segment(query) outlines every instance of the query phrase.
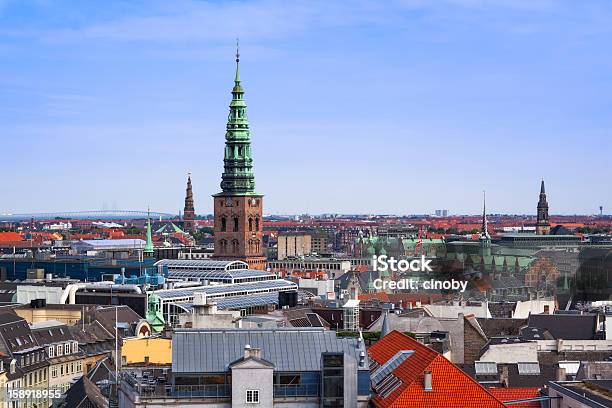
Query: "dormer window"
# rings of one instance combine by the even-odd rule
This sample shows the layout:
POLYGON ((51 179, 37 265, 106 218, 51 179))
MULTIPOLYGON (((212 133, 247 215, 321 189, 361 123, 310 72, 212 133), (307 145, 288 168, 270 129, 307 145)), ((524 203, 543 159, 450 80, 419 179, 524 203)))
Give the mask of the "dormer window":
POLYGON ((16 360, 14 359, 12 359, 10 363, 10 372, 11 374, 15 374, 16 370, 16 360))
POLYGON ((50 358, 53 358, 55 355, 55 348, 54 346, 50 346, 48 349, 48 354, 50 358))
POLYGON ((64 347, 64 354, 70 354, 70 344, 68 343, 66 343, 64 347))
POLYGON ((57 355, 58 356, 62 356, 63 354, 63 349, 62 345, 57 345, 56 349, 57 355))
POLYGON ((72 344, 72 353, 77 353, 78 351, 78 342, 74 341, 72 344))

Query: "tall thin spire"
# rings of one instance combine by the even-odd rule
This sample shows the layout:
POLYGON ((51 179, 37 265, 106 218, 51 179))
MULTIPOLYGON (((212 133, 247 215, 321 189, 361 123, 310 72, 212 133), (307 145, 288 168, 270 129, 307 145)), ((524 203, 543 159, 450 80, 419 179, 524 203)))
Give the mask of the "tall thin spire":
POLYGON ((219 195, 256 195, 255 190, 255 180, 252 168, 252 160, 249 125, 244 96, 244 91, 241 85, 239 70, 240 55, 237 42, 236 57, 236 71, 235 82, 232 92, 232 99, 230 103, 230 111, 226 128, 226 139, 224 157, 224 171, 222 175, 221 187, 222 191, 219 195))
POLYGON ((483 191, 483 209, 482 222, 481 235, 481 239, 490 239, 490 236, 488 230, 488 223, 486 211, 486 193, 487 192, 483 191))
POLYGON ((240 82, 239 65, 240 58, 239 49, 239 40, 237 37, 236 42, 236 65, 235 82, 237 86, 240 82))
POLYGON ((152 239, 152 234, 150 218, 150 208, 148 208, 147 218, 146 239, 146 243, 143 251, 143 255, 149 257, 150 257, 154 255, 154 249, 152 239))
POLYGON ((544 179, 542 179, 541 183, 541 187, 540 194, 545 194, 545 186, 544 179))

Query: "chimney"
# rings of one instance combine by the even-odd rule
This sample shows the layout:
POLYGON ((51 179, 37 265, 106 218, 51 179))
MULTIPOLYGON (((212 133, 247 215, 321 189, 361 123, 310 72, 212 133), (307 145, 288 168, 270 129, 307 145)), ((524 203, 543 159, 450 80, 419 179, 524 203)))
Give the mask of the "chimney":
POLYGON ((566 375, 566 369, 562 367, 558 367, 556 370, 556 381, 565 381, 567 380, 566 375))
POLYGON ((431 391, 433 390, 432 383, 432 372, 428 370, 424 372, 424 390, 427 391, 431 391))
POLYGON ((261 358, 261 349, 259 348, 254 348, 247 344, 244 348, 244 358, 254 357, 257 358, 261 358))
POLYGON ((509 373, 508 366, 503 364, 500 376, 500 380, 499 380, 502 385, 502 387, 507 387, 508 385, 509 377, 509 373))

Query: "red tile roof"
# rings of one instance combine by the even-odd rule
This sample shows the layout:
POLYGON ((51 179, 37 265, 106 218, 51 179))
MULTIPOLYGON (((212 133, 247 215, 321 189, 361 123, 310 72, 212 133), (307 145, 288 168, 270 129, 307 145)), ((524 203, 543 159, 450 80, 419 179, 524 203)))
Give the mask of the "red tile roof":
MULTIPOLYGON (((488 391, 498 399, 503 402, 519 400, 525 400, 540 397, 540 388, 488 388, 488 391)), ((540 402, 536 401, 528 402, 508 405, 508 407, 515 408, 540 408, 540 402)))
POLYGON ((24 240, 22 236, 19 233, 15 232, 0 232, 0 242, 7 242, 22 241, 24 240))
POLYGON ((376 394, 372 401, 376 407, 412 407, 485 408, 504 408, 503 404, 478 383, 444 357, 428 347, 411 338, 396 331, 393 331, 367 349, 371 359, 382 365, 398 352, 404 350, 414 350, 413 354, 393 370, 393 374, 403 382, 399 387, 384 398, 376 394), (432 391, 425 391, 423 384, 425 371, 432 371, 432 391))

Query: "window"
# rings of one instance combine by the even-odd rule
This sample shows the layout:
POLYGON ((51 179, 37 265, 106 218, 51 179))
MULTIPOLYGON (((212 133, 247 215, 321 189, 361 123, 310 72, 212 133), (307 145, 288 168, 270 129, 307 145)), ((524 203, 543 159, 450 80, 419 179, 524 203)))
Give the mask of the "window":
POLYGON ((221 230, 222 232, 226 231, 227 226, 226 225, 226 219, 227 218, 223 217, 221 219, 221 230))
POLYGON ((238 217, 234 217, 233 220, 233 230, 234 232, 238 232, 239 230, 239 219, 238 217))
POLYGON ((72 351, 73 353, 77 353, 78 351, 78 341, 77 343, 76 341, 72 343, 72 351))
POLYGON ((64 347, 64 354, 70 354, 70 344, 68 343, 66 343, 64 347))
POLYGON ((57 345, 56 350, 57 357, 58 356, 62 356, 63 354, 63 349, 62 345, 57 345))
POLYGON ((476 361, 475 364, 475 371, 476 375, 496 375, 498 374, 497 367, 497 363, 495 362, 488 362, 476 361))
POLYGON ((258 404, 259 402, 259 390, 247 390, 246 393, 246 403, 254 403, 258 404))
POLYGON ((82 363, 81 361, 77 361, 76 364, 76 368, 77 372, 81 372, 82 370, 82 363))

